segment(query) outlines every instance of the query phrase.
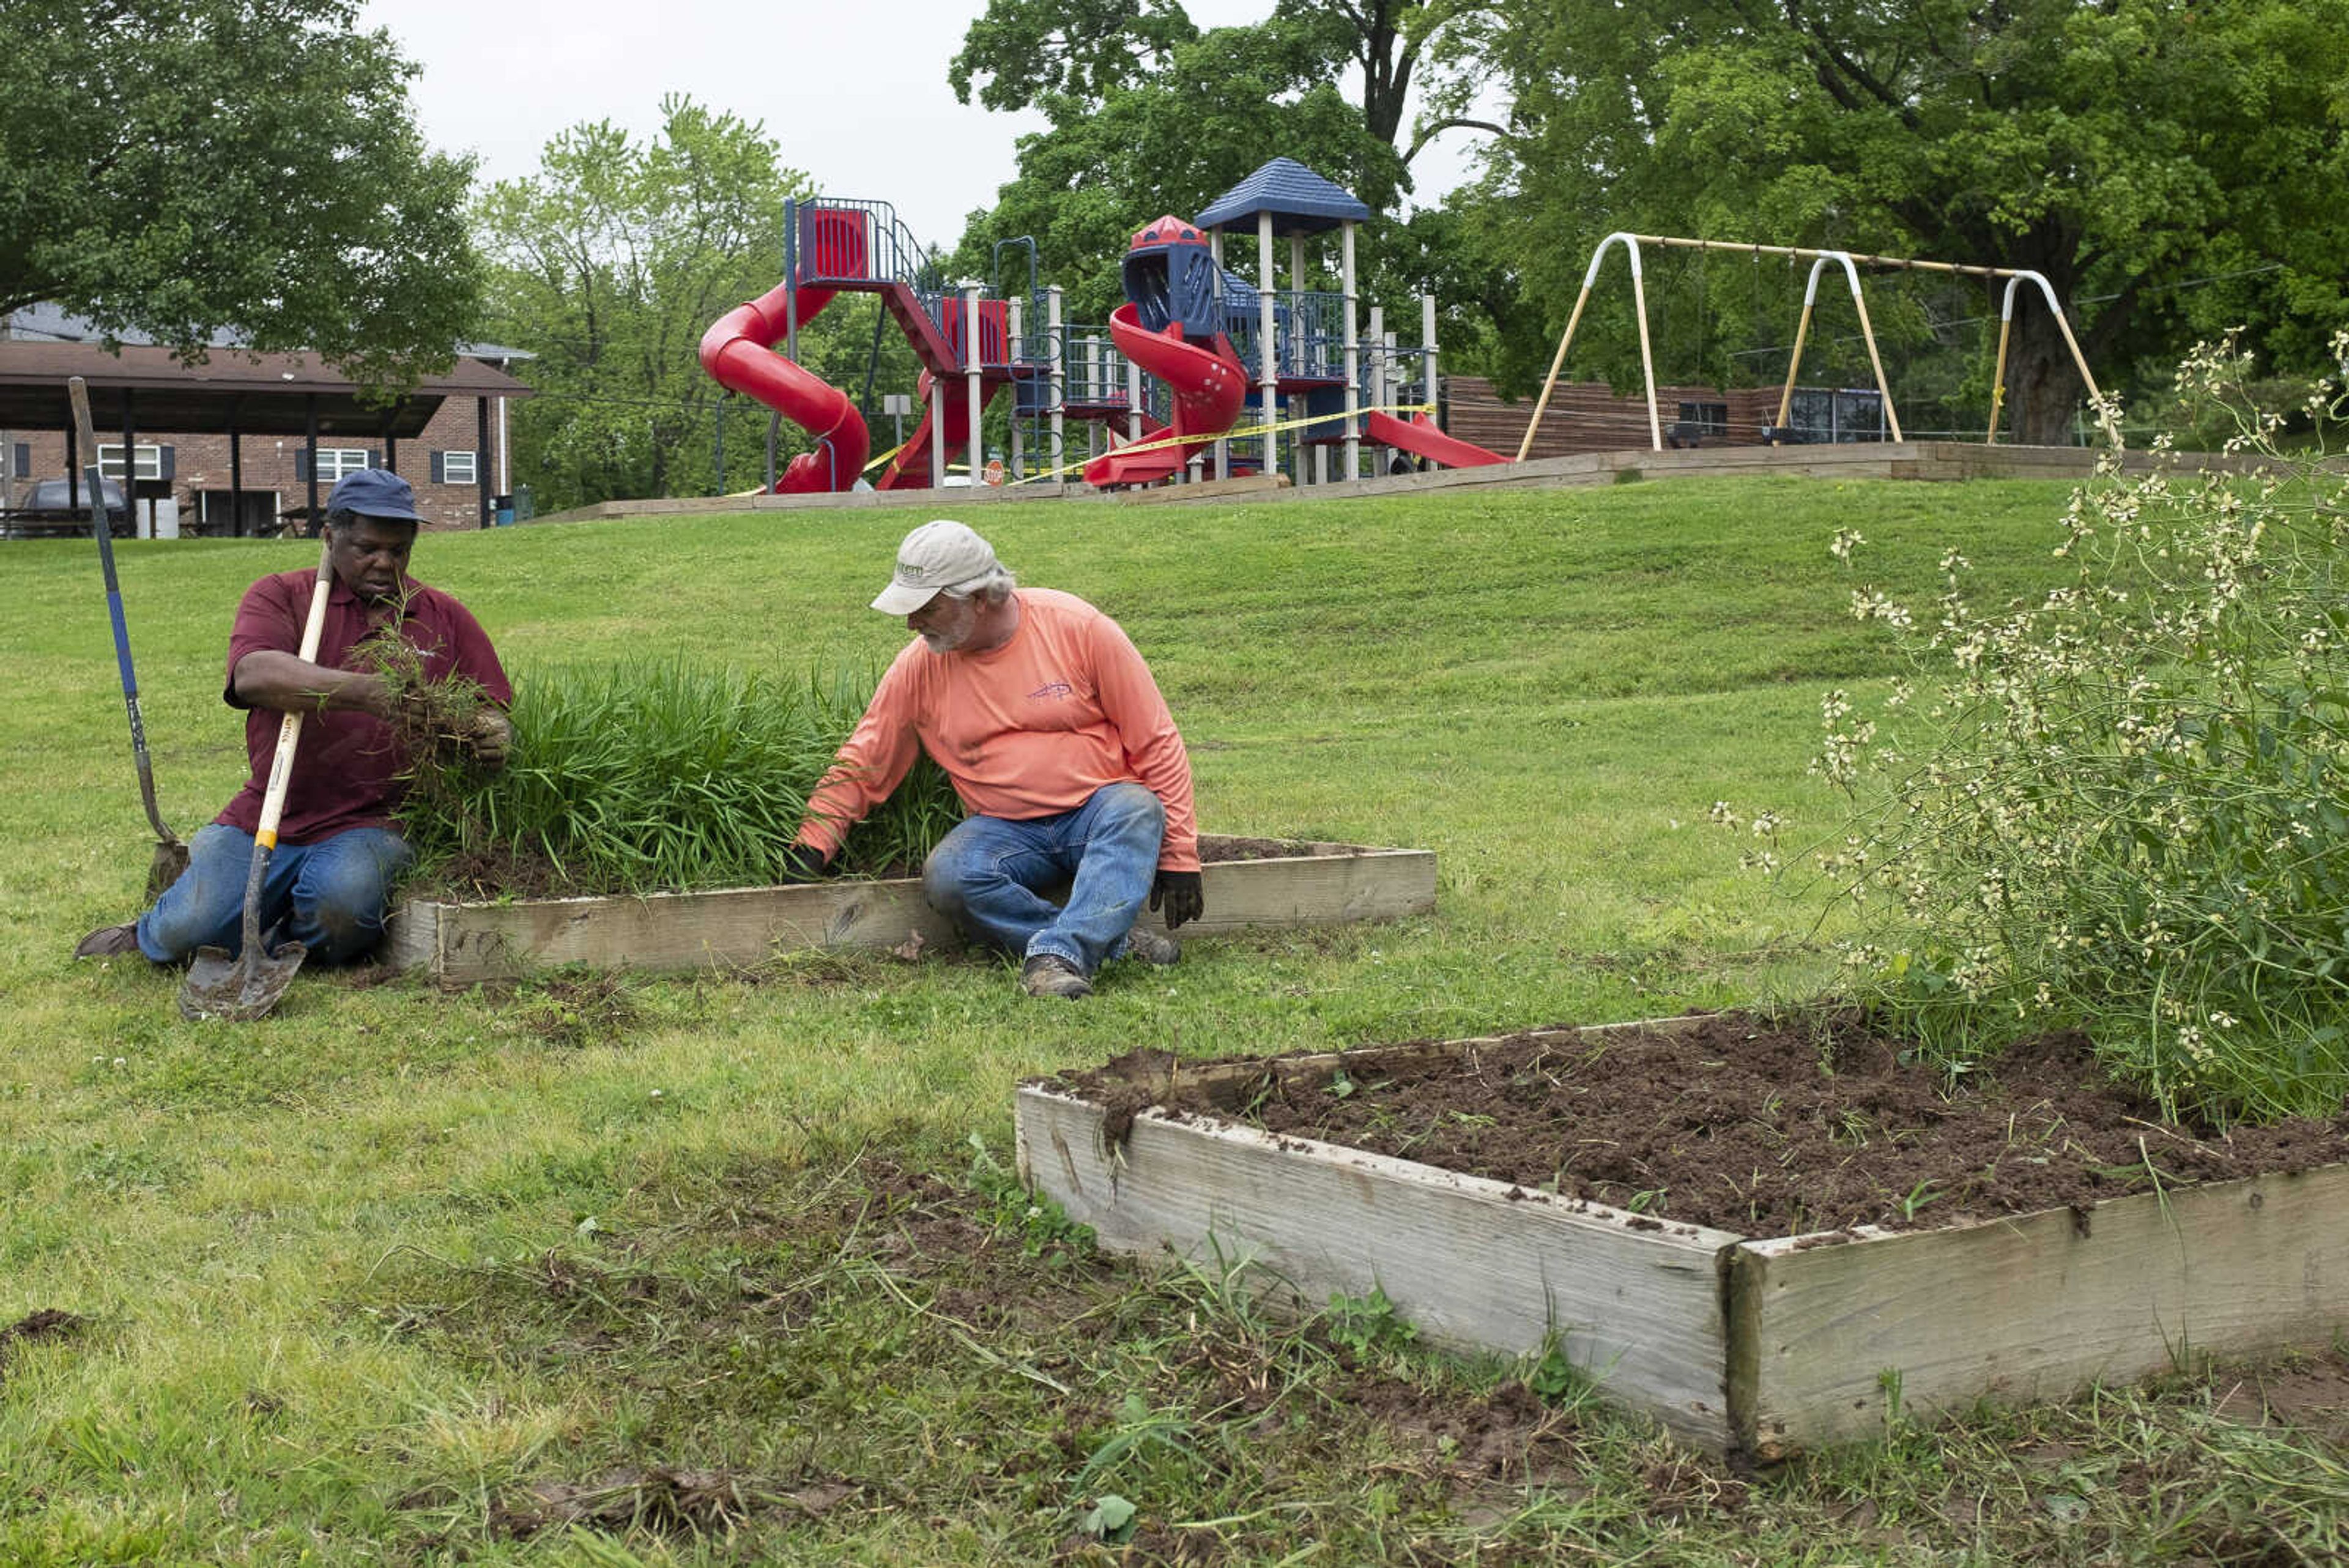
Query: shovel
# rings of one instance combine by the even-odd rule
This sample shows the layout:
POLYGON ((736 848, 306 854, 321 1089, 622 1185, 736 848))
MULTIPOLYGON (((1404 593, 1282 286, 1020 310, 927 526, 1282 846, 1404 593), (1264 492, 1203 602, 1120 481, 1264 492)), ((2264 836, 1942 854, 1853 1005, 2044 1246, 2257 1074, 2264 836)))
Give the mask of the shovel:
MULTIPOLYGON (((102 473, 84 379, 76 375, 67 381, 77 435, 87 458, 86 474, 90 494, 94 530, 100 555, 122 690, 128 712, 138 774, 146 814, 157 837, 149 874, 146 897, 150 903, 179 878, 189 864, 189 848, 161 822, 111 545, 111 528, 103 502, 102 473)), ((129 479, 126 468, 126 499, 129 479)))
MULTIPOLYGON (((300 711, 285 713, 257 828, 244 898, 240 951, 233 960, 222 948, 199 947, 178 996, 181 1015, 191 1020, 214 1018, 243 1022, 261 1019, 277 1003, 307 954, 301 941, 285 941, 273 953, 264 953, 260 928, 260 909, 266 870, 273 853, 302 726, 300 711)), ((332 576, 331 544, 324 546, 299 653, 301 659, 314 662, 322 636, 332 576)))

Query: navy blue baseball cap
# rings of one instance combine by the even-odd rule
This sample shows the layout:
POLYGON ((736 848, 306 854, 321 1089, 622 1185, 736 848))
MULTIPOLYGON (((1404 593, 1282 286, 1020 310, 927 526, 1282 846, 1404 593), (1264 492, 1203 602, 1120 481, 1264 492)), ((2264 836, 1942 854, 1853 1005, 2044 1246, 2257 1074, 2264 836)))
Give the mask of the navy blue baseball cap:
POLYGON ((410 483, 389 470, 367 468, 345 476, 334 487, 327 504, 328 514, 345 510, 369 518, 421 523, 425 521, 415 509, 415 498, 410 483))

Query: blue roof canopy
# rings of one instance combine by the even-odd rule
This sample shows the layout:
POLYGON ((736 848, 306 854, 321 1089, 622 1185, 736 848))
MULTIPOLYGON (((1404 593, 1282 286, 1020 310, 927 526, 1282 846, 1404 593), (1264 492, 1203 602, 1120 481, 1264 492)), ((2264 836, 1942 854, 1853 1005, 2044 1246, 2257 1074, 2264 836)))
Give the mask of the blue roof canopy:
POLYGON ((1282 236, 1323 233, 1347 222, 1366 222, 1371 212, 1360 200, 1307 167, 1285 156, 1268 161, 1204 210, 1194 221, 1202 229, 1253 228, 1259 213, 1271 213, 1275 234, 1282 236))

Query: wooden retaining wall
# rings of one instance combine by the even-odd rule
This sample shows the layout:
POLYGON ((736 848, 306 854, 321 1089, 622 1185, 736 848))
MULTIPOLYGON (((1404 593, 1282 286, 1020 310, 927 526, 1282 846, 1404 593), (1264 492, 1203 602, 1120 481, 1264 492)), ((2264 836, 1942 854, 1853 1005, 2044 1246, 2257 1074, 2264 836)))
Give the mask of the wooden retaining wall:
MULTIPOLYGON (((834 881, 702 892, 471 903, 413 899, 394 911, 388 922, 382 961, 452 985, 515 977, 537 969, 572 964, 610 969, 671 971, 751 965, 792 948, 896 948, 917 935, 925 945, 955 945, 959 936, 924 899, 918 878, 834 881)), ((1346 923, 1428 913, 1434 909, 1437 867, 1433 851, 1307 841, 1289 845, 1288 854, 1256 859, 1216 859, 1228 839, 1203 834, 1205 918, 1185 926, 1183 934, 1216 934, 1260 927, 1346 923)))
MULTIPOLYGON (((2095 1206, 1926 1230, 1754 1239, 1630 1213, 1314 1140, 1149 1109, 1112 1143, 1102 1106, 1035 1082, 1017 1091, 1019 1171, 1113 1250, 1250 1264, 1257 1282, 1309 1308, 1378 1288, 1433 1341, 1464 1349, 1537 1355, 1554 1340, 1617 1401, 1651 1414, 1679 1439, 1712 1451, 1773 1462, 1828 1442, 1882 1434, 1895 1414, 1929 1419, 1987 1398, 2013 1402, 2064 1397, 2097 1382, 2137 1380, 2201 1358, 2324 1346, 2349 1327, 2349 1165, 2123 1198, 2095 1206)), ((1475 1041, 1284 1060, 1289 1073, 1464 1051, 1475 1041)), ((1263 1065, 1205 1069, 1240 1080, 1263 1065)))

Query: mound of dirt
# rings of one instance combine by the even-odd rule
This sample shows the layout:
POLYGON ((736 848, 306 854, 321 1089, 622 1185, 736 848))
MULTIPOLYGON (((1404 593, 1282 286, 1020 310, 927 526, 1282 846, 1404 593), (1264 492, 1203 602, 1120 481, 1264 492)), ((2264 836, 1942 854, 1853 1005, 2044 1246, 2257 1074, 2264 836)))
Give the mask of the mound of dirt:
POLYGON ((2150 1101, 2103 1075, 2082 1037, 2058 1033, 2026 1043, 1953 1084, 1849 1017, 1780 1022, 1736 1012, 1587 1034, 1547 1029, 1469 1043, 1429 1043, 1307 1058, 1232 1059, 1230 1071, 1142 1052, 1054 1084, 1110 1108, 1112 1137, 1144 1106, 1235 1121, 1754 1238, 1876 1227, 1908 1229, 2069 1206, 2084 1210, 2108 1198, 2188 1183, 2291 1173, 2349 1158, 2349 1106, 2336 1118, 2216 1130, 2165 1124, 2150 1101))

